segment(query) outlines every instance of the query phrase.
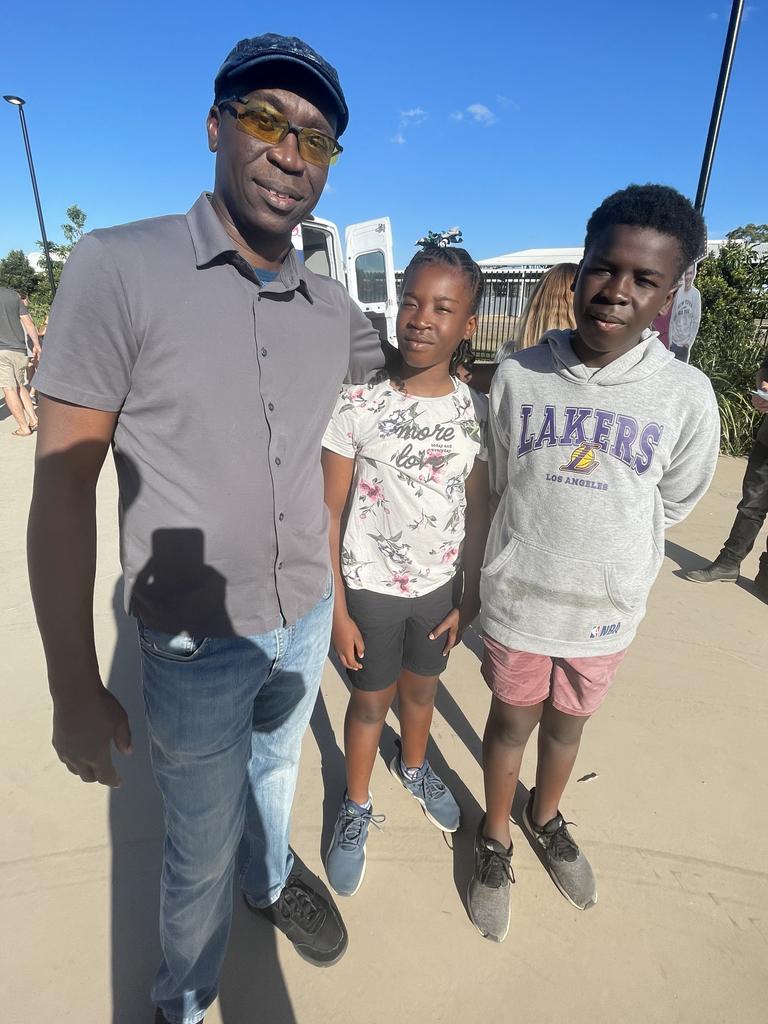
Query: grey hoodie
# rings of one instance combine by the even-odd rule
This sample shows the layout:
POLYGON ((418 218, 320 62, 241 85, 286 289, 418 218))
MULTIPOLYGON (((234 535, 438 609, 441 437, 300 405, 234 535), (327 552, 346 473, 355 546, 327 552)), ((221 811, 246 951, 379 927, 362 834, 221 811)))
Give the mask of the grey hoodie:
POLYGON ((614 653, 628 647, 645 612, 647 595, 663 560, 664 529, 685 518, 705 492, 714 473, 719 445, 719 414, 711 384, 704 374, 674 358, 652 332, 646 332, 637 346, 607 366, 595 369, 582 364, 570 346, 571 331, 551 331, 535 346, 501 362, 490 392, 489 440, 491 488, 501 498, 491 526, 481 580, 482 626, 489 635, 510 648, 557 657, 580 657, 614 653))

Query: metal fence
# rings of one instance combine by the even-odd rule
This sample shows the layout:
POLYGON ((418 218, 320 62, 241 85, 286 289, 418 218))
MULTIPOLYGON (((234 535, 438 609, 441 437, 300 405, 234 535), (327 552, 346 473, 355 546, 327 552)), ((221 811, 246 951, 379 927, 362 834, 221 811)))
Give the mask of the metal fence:
MULTIPOLYGON (((483 270, 484 289, 478 318, 479 322, 472 346, 479 360, 492 360, 500 346, 515 335, 516 325, 534 288, 547 268, 504 269, 483 270)), ((398 271, 396 278, 398 300, 400 295, 403 273, 398 271)))

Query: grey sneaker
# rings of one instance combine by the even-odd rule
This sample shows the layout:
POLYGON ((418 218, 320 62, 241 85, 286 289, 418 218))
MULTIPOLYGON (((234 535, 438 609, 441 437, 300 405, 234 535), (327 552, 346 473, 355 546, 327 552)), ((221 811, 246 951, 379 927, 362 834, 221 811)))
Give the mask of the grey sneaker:
POLYGON ((474 871, 468 887, 467 902, 469 917, 482 936, 494 942, 502 942, 508 933, 510 918, 510 884, 515 881, 511 863, 513 847, 506 849, 497 841, 484 837, 482 832, 485 822, 483 817, 476 835, 474 853, 474 871))
POLYGON ((736 582, 739 577, 739 566, 730 566, 722 563, 716 560, 702 569, 690 571, 686 574, 686 578, 691 581, 699 583, 724 582, 736 582))
POLYGON ((347 797, 345 793, 334 828, 333 838, 327 854, 325 864, 327 876, 331 886, 339 896, 352 896, 358 891, 365 875, 366 857, 366 845, 370 823, 378 829, 385 819, 385 815, 373 815, 373 808, 361 812, 347 797))
POLYGON ((397 754, 390 763, 390 772, 421 805, 425 815, 429 821, 444 832, 452 833, 459 829, 461 818, 460 809, 454 797, 426 760, 414 781, 410 780, 401 773, 400 766, 401 755, 397 754))
POLYGON ((560 813, 540 828, 533 821, 532 812, 535 790, 532 788, 529 800, 523 812, 523 826, 529 837, 543 849, 546 863, 551 877, 560 891, 572 905, 581 910, 589 909, 597 903, 596 881, 591 866, 568 831, 567 824, 560 813))

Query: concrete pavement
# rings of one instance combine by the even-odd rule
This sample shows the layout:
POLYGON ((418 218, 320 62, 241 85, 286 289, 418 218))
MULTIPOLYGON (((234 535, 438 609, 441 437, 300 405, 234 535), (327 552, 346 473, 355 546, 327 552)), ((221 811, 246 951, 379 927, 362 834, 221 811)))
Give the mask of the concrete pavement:
MULTIPOLYGON (((695 586, 676 575, 714 557, 734 515, 744 462, 722 457, 714 484, 691 518, 669 534, 668 554, 651 599, 648 615, 606 705, 589 726, 563 808, 598 875, 600 902, 586 914, 571 908, 558 893, 520 832, 515 835, 513 922, 504 945, 482 941, 465 915, 464 896, 471 868, 473 832, 481 813, 480 739, 490 698, 478 671, 477 642, 472 636, 452 656, 437 705, 430 758, 463 805, 464 825, 450 846, 377 761, 372 784, 377 811, 387 815, 383 833, 372 831, 365 884, 355 898, 337 901, 350 931, 350 951, 336 967, 319 971, 302 961, 284 938, 237 906, 220 999, 207 1016, 209 1024, 322 1024, 339 1021, 391 1024, 403 1020, 472 1024, 504 1018, 536 1024, 677 1024, 761 1024, 768 1019, 768 825, 762 806, 766 791, 768 609, 747 584, 695 586)), ((134 632, 119 606, 115 478, 110 462, 104 470, 99 492, 99 554, 95 600, 96 637, 104 677, 131 715, 137 753, 120 765, 125 785, 116 793, 78 782, 59 764, 50 745, 50 705, 26 578, 24 538, 32 475, 33 441, 12 437, 13 420, 0 421, 0 618, 4 711, 0 728, 3 828, 0 846, 0 891, 4 940, 0 949, 0 999, 7 1024, 151 1024, 148 988, 158 957, 157 912, 161 814, 146 758, 134 632)), ((319 852, 334 819, 343 782, 342 725, 347 689, 329 662, 304 752, 294 813, 293 846, 309 870, 325 880, 319 852)), ((398 723, 393 713, 381 746, 388 755, 398 723)), ((533 749, 527 755, 521 779, 530 785, 534 769, 533 749)), ((743 567, 754 576, 755 553, 743 567)))

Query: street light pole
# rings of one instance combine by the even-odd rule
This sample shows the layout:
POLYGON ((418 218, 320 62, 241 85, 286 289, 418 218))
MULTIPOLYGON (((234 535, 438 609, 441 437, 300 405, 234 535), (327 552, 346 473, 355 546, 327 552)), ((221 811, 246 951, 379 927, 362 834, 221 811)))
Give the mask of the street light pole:
POLYGON ((700 174, 694 206, 698 212, 703 212, 706 199, 726 94, 728 86, 738 34, 743 12, 744 0, 733 0, 730 18, 722 60, 700 174))
POLYGON ((32 184, 44 249, 47 271, 52 298, 56 296, 56 288, 48 242, 45 229, 43 216, 30 145, 24 111, 25 100, 17 96, 5 95, 4 100, 18 108, 23 137, 28 161, 32 184))

